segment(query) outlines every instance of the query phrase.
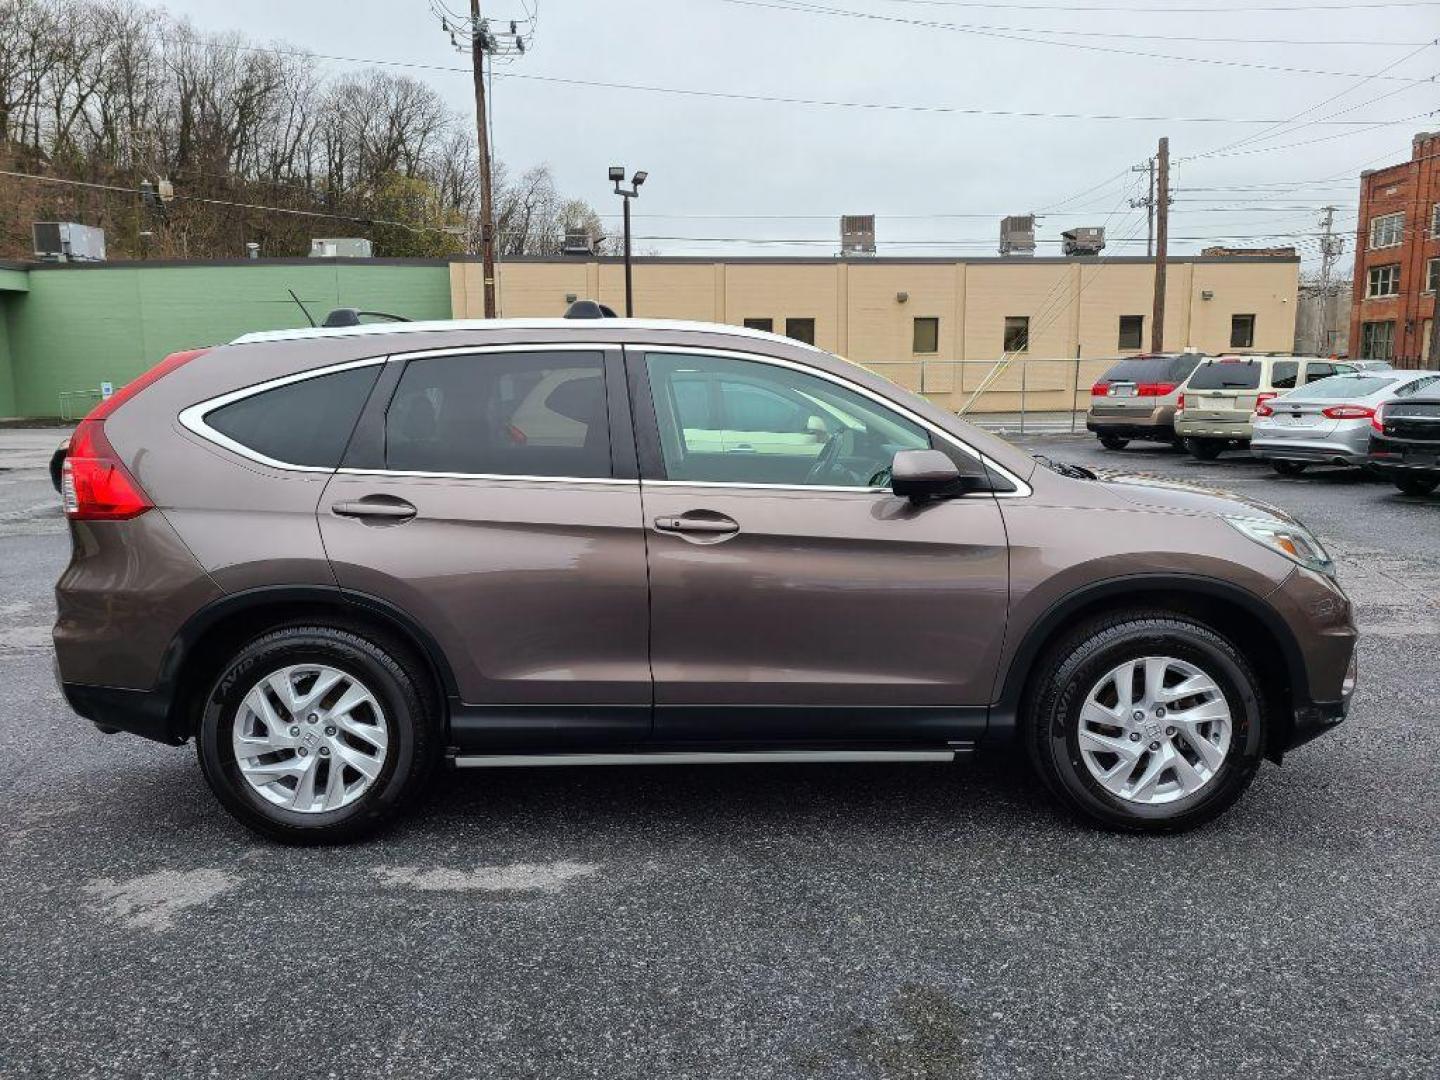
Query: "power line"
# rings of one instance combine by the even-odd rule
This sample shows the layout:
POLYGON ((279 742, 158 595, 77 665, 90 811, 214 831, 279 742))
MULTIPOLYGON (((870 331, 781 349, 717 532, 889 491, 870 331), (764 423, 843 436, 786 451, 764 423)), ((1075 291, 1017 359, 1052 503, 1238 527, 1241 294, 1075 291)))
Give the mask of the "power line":
POLYGON ((1284 5, 1262 5, 1250 4, 1201 7, 1155 7, 1120 5, 1034 4, 1019 4, 1011 2, 983 2, 979 0, 891 0, 891 2, 942 8, 1089 13, 1116 12, 1165 15, 1258 12, 1274 13, 1293 12, 1368 10, 1396 8, 1420 8, 1440 6, 1435 0, 1380 0, 1376 2, 1352 3, 1284 5))
MULTIPOLYGON (((1282 118, 1268 118, 1063 112, 988 108, 972 106, 861 101, 762 94, 700 88, 692 88, 505 71, 493 73, 495 79, 514 79, 562 85, 735 101, 890 112, 931 113, 945 115, 991 116, 1003 118, 1080 120, 1149 123, 1243 124, 1270 125, 1287 122, 1282 118)), ((454 66, 326 54, 303 49, 286 49, 270 46, 252 46, 229 42, 211 42, 193 38, 179 38, 174 40, 207 48, 285 55, 306 59, 470 75, 471 69, 454 66)), ((1328 121, 1328 126, 1367 127, 1378 123, 1373 120, 1328 121)), ((1409 118, 1401 118, 1387 123, 1409 122, 1409 118)))
MULTIPOLYGON (((1375 78, 1362 73, 1266 64, 1230 59, 1158 53, 1107 46, 1024 36, 1020 33, 960 24, 906 18, 795 2, 776 2, 772 0, 719 0, 726 4, 806 14, 825 15, 891 23, 963 33, 983 37, 1111 54, 1232 68, 1243 68, 1286 73, 1362 79, 1375 78)), ((1428 81, 1410 77, 1386 75, 1380 77, 1390 81, 1416 83, 1428 81)))

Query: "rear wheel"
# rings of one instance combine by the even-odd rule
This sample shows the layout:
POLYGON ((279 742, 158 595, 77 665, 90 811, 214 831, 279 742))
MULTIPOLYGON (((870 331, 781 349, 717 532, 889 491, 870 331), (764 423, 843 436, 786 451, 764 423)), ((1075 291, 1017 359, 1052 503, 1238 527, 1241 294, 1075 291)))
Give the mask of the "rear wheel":
POLYGON ((208 698, 199 727, 196 747, 204 776, 225 809, 250 828, 273 839, 296 844, 339 843, 360 838, 386 824, 423 786, 441 751, 439 715, 424 673, 398 648, 337 626, 299 625, 277 629, 245 645, 228 665, 208 698))
POLYGON ((1308 468, 1308 463, 1276 460, 1270 461, 1273 471, 1282 476, 1293 477, 1301 474, 1308 468))
POLYGON ((1264 711, 1257 678, 1246 659, 1233 644, 1200 622, 1162 612, 1138 611, 1107 616, 1079 627, 1052 650, 1037 671, 1025 733, 1030 759, 1048 788, 1073 811, 1090 820, 1116 829, 1145 832, 1180 831, 1210 820, 1232 805, 1252 782, 1264 752, 1264 711))
POLYGON ((1218 458, 1224 447, 1224 443, 1220 440, 1203 438, 1190 437, 1185 439, 1185 447, 1194 458, 1204 461, 1211 461, 1218 458))
POLYGON ((1418 476, 1396 475, 1393 479, 1396 487, 1404 494, 1418 496, 1428 495, 1440 485, 1440 478, 1418 476))
POLYGON ((1129 439, 1115 435, 1103 434, 1099 436, 1100 443, 1105 449, 1118 451, 1127 447, 1129 443, 1129 439))

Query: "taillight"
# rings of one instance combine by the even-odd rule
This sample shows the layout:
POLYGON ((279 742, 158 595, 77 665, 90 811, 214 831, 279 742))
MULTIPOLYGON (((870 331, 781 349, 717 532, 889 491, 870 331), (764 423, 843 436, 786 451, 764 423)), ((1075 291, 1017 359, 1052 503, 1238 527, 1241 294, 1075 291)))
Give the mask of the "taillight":
POLYGON ((1321 412, 1325 417, 1338 420, 1371 418, 1375 417, 1375 410, 1367 407, 1354 405, 1338 405, 1326 408, 1321 412))
POLYGON ((79 424, 72 438, 63 468, 62 491, 65 513, 74 520, 123 520, 136 517, 153 508, 153 504, 123 465, 104 432, 104 421, 87 418, 79 424))
POLYGON ((1101 381, 1094 384, 1091 389, 1092 396, 1108 396, 1109 392, 1109 386, 1108 382, 1101 381))
POLYGON ((1375 409, 1371 417, 1371 425, 1375 432, 1382 434, 1384 433, 1384 403, 1375 409))
POLYGON ((1274 392, 1260 392, 1256 397, 1255 415, 1263 417, 1274 416, 1274 409, 1266 403, 1279 395, 1274 392))
POLYGON ((209 349, 195 349, 173 353, 96 405, 79 424, 72 436, 62 472, 62 495, 65 512, 72 520, 124 520, 136 517, 153 508, 153 504, 134 477, 128 472, 104 431, 105 422, 120 406, 163 377, 209 349))
POLYGON ((1181 393, 1177 401, 1177 411, 1184 411, 1185 407, 1185 397, 1184 393, 1181 393))
POLYGON ((1178 384, 1170 383, 1140 383, 1137 387, 1137 396, 1165 396, 1173 392, 1178 384))

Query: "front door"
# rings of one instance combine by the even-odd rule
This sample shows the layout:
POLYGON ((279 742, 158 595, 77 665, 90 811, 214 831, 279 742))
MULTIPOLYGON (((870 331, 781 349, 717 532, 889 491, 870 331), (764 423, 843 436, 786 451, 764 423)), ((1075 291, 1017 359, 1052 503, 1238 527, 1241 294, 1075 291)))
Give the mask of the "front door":
POLYGON ((546 748, 637 741, 649 735, 651 690, 648 656, 648 597, 639 487, 619 352, 551 347, 452 352, 391 361, 405 364, 375 434, 377 458, 365 469, 344 468, 331 480, 317 511, 324 543, 341 588, 397 607, 434 638, 453 670, 452 737, 462 748, 546 748), (629 446, 629 467, 616 468, 629 446))
MULTIPOLYGON (((966 740, 981 732, 1006 622, 1009 561, 1003 524, 993 495, 959 498, 918 507, 888 492, 888 465, 898 449, 945 448, 930 429, 865 391, 784 361, 728 354, 627 349, 641 446, 643 512, 648 541, 656 738, 668 740, 966 740)), ((974 458, 951 446, 969 468, 980 468, 974 458)))

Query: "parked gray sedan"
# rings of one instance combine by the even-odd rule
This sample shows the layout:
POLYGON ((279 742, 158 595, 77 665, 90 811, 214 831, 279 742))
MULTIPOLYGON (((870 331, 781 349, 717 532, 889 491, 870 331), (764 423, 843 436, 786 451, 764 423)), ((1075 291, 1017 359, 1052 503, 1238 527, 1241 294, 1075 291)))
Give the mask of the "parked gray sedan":
POLYGON ((1440 372, 1384 370, 1343 374, 1326 378, 1258 404, 1254 417, 1251 450, 1256 457, 1270 461, 1274 469, 1283 475, 1296 475, 1312 464, 1362 466, 1367 463, 1371 425, 1377 409, 1385 402, 1408 396, 1440 380, 1440 372))

